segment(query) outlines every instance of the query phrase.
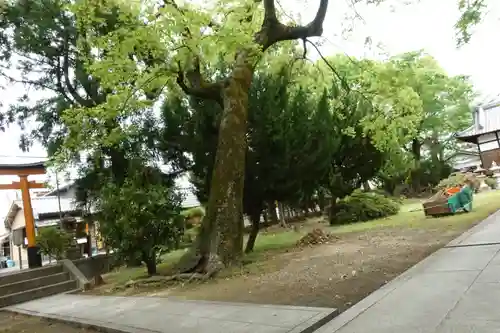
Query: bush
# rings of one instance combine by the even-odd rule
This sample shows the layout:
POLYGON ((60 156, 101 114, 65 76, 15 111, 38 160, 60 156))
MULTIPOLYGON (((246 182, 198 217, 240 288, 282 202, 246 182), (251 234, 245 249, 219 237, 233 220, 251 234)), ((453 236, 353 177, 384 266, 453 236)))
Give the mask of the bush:
POLYGON ((99 212, 98 216, 101 233, 107 245, 129 262, 135 264, 145 262, 149 275, 156 274, 157 255, 176 248, 184 232, 183 217, 179 218, 181 208, 182 196, 169 184, 150 178, 145 181, 143 175, 138 171, 132 170, 122 185, 118 185, 108 181, 102 189, 96 207, 99 212))
POLYGON ((184 217, 186 222, 186 229, 190 229, 194 227, 200 223, 205 214, 204 208, 200 207, 195 207, 186 210, 181 213, 184 217))
POLYGON ((332 219, 331 224, 342 224, 366 221, 398 214, 400 208, 400 204, 397 201, 376 193, 366 193, 356 190, 351 195, 344 198, 337 203, 333 209, 332 219))
POLYGON ((184 215, 186 219, 199 218, 200 218, 204 217, 205 213, 204 209, 201 207, 195 207, 186 210, 182 212, 182 215, 184 215))
POLYGON ((36 237, 36 242, 40 249, 40 253, 48 256, 57 260, 62 259, 66 251, 69 246, 72 237, 66 232, 55 227, 47 227, 45 228, 40 228, 37 236, 36 237))
POLYGON ((492 178, 487 178, 484 180, 487 185, 492 189, 496 189, 497 187, 497 183, 496 179, 491 177, 492 178))
POLYGON ((474 174, 470 173, 462 173, 459 172, 451 174, 448 178, 441 180, 435 189, 439 191, 440 190, 444 190, 451 187, 463 186, 467 183, 469 183, 473 190, 479 189, 480 183, 477 179, 474 174))

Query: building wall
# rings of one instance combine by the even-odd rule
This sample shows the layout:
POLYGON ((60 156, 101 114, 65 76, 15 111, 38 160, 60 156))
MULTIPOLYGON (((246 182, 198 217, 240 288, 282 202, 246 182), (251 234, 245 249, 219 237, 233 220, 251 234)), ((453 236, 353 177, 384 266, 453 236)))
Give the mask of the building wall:
MULTIPOLYGON (((19 249, 16 245, 15 247, 12 243, 12 257, 11 259, 15 262, 15 266, 18 267, 20 266, 19 257, 19 249)), ((25 247, 21 246, 21 251, 20 249, 22 264, 23 268, 28 267, 28 261, 27 250, 25 247)))
POLYGON ((14 230, 25 227, 25 222, 23 210, 21 209, 16 215, 12 224, 11 229, 12 230, 14 230))
POLYGON ((479 148, 482 163, 482 167, 486 169, 490 168, 494 160, 500 166, 500 131, 480 135, 477 140, 478 142, 478 150, 479 148))
MULTIPOLYGON (((63 198, 75 199, 76 190, 74 186, 71 186, 68 190, 62 193, 61 193, 60 197, 63 198)), ((56 194, 55 196, 57 196, 56 194)))
POLYGON ((490 150, 485 152, 481 152, 481 156, 483 168, 487 169, 491 167, 493 161, 495 161, 499 166, 500 164, 500 148, 492 150, 490 150))
MULTIPOLYGON (((25 228, 25 222, 24 215, 22 210, 20 210, 16 215, 16 216, 12 224, 12 230, 21 229, 25 228)), ((19 252, 18 247, 14 245, 12 241, 13 241, 11 236, 11 239, 12 260, 14 260, 16 264, 16 266, 19 266, 19 252)), ((27 250, 25 246, 21 246, 21 258, 23 265, 23 267, 27 267, 27 250)))

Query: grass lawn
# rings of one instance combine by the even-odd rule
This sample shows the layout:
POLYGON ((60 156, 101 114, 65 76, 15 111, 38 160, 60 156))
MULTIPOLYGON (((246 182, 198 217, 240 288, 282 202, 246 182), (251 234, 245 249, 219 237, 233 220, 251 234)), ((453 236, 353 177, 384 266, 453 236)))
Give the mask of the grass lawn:
MULTIPOLYGON (((473 205, 473 211, 440 218, 425 217, 420 202, 412 200, 402 206, 400 213, 391 217, 372 221, 332 227, 318 218, 296 223, 295 230, 287 230, 274 226, 262 231, 257 240, 254 253, 246 257, 247 266, 222 272, 220 278, 200 284, 165 286, 116 291, 115 287, 122 285, 127 281, 145 276, 145 268, 124 268, 103 277, 107 284, 91 292, 99 294, 116 293, 127 295, 136 294, 166 296, 173 295, 186 298, 243 302, 322 306, 328 306, 345 309, 425 257, 450 241, 500 208, 500 191, 491 191, 475 195, 473 205), (333 243, 302 249, 295 246, 298 240, 313 228, 321 228, 339 237, 333 243)), ((159 265, 159 272, 165 272, 184 252, 175 251, 164 256, 164 262, 159 265)))

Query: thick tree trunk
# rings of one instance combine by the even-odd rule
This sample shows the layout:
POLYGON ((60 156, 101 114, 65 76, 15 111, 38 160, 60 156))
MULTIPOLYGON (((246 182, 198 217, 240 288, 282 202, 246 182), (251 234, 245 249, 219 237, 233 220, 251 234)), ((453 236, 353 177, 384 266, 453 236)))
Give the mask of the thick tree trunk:
POLYGON ((422 145, 420 141, 416 139, 415 138, 412 142, 412 153, 414 158, 414 162, 415 164, 412 172, 411 173, 411 177, 412 181, 411 182, 413 190, 416 194, 420 193, 421 189, 420 165, 421 157, 421 149, 422 145))
POLYGON ((235 74, 228 80, 223 90, 223 96, 224 108, 219 130, 218 145, 211 182, 207 211, 199 234, 192 250, 184 256, 179 263, 179 270, 186 272, 197 272, 211 274, 219 270, 221 265, 228 266, 240 260, 243 254, 243 234, 244 230, 243 215, 243 194, 245 165, 248 100, 248 93, 253 73, 247 65, 243 64, 238 72, 235 68, 235 74))
POLYGON ((264 211, 263 215, 264 223, 267 225, 269 222, 269 210, 265 210, 267 211, 264 211))
POLYGON ((277 224, 278 222, 278 218, 276 210, 276 205, 274 201, 273 200, 269 200, 267 206, 268 204, 268 208, 271 219, 271 221, 273 224, 277 224))
POLYGON ((256 240, 260 229, 260 218, 261 212, 256 210, 250 217, 251 223, 251 230, 247 242, 245 250, 245 253, 249 253, 253 251, 255 243, 256 240))
MULTIPOLYGON (((207 210, 195 249, 181 259, 179 268, 186 270, 185 264, 192 260, 192 254, 196 253, 197 262, 188 269, 189 271, 204 272, 208 275, 217 269, 211 265, 221 261, 226 266, 236 261, 242 256, 243 248, 243 194, 246 147, 247 149, 246 137, 248 110, 248 94, 253 77, 254 67, 262 53, 251 48, 243 48, 237 55, 233 70, 227 79, 211 84, 206 82, 201 74, 199 61, 195 61, 194 70, 187 74, 191 87, 186 86, 184 73, 180 70, 177 82, 187 94, 214 100, 223 105, 223 112, 219 132, 218 144, 211 184, 207 210)), ((288 26, 281 23, 277 16, 274 0, 264 0, 265 13, 261 29, 254 37, 255 42, 265 50, 278 42, 298 39, 321 35, 328 5, 328 0, 321 0, 314 20, 303 26, 288 26)), ((187 36, 192 33, 188 29, 187 36)))
POLYGON ((368 192, 372 190, 371 189, 368 181, 364 181, 366 182, 363 182, 363 190, 364 192, 368 192))
POLYGON ((280 221, 280 225, 284 228, 288 227, 287 226, 285 214, 285 211, 283 203, 279 202, 278 205, 280 221))
POLYGON ((146 264, 147 272, 149 276, 156 275, 157 271, 156 260, 156 254, 150 255, 143 253, 143 258, 142 258, 145 264, 146 264))
POLYGON ((318 205, 321 213, 323 213, 325 209, 326 205, 326 200, 324 192, 321 189, 318 193, 318 205))
POLYGON ((337 201, 337 197, 332 196, 330 200, 330 205, 328 211, 328 216, 330 225, 334 225, 335 223, 335 215, 336 211, 335 210, 337 201))

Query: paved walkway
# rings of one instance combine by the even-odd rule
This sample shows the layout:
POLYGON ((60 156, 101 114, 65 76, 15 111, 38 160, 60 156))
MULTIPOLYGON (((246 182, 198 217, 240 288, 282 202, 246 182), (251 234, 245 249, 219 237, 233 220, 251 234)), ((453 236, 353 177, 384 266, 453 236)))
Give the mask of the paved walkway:
POLYGON ((281 306, 174 300, 156 297, 116 297, 73 295, 67 294, 54 296, 14 306, 7 309, 31 315, 36 315, 66 321, 78 322, 87 325, 105 327, 119 332, 140 333, 158 332, 179 333, 311 333, 322 324, 330 320, 338 313, 333 309, 285 306, 281 306))
POLYGON ((317 333, 467 333, 491 333, 500 332, 500 212, 497 212, 478 225, 409 270, 402 275, 369 296, 315 332, 317 333))

